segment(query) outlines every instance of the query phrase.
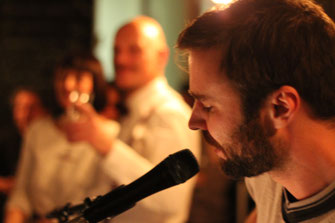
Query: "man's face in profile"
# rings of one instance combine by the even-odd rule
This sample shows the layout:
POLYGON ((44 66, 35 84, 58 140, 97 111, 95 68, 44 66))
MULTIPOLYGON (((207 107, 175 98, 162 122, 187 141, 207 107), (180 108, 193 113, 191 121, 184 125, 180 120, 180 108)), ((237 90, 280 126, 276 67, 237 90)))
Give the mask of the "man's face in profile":
POLYGON ((213 50, 192 50, 189 57, 190 77, 190 93, 195 98, 195 102, 189 124, 189 128, 203 130, 205 140, 213 145, 221 163, 222 168, 227 175, 237 178, 247 176, 254 176, 272 170, 280 161, 282 156, 278 156, 275 151, 279 150, 283 146, 278 142, 270 142, 259 117, 247 122, 243 113, 243 109, 240 95, 231 82, 219 69, 221 55, 219 50, 211 49, 213 50))

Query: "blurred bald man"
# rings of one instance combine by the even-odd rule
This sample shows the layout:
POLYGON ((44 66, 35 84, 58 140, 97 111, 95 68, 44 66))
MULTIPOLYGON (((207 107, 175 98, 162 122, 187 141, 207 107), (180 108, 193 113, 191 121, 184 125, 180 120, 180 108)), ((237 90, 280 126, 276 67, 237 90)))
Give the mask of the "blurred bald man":
MULTIPOLYGON (((85 140, 90 142, 105 159, 103 165, 106 171, 117 185, 128 184, 147 172, 169 155, 182 149, 189 147, 198 159, 200 155, 200 139, 199 134, 188 129, 188 120, 191 110, 180 95, 169 86, 164 75, 164 70, 167 63, 169 53, 162 27, 153 19, 148 17, 140 16, 120 28, 115 39, 114 52, 115 79, 117 86, 125 92, 126 98, 125 102, 129 113, 120 121, 121 129, 118 138, 113 137, 113 133, 109 133, 108 128, 102 117, 93 112, 89 105, 82 105, 77 108, 89 117, 87 123, 76 123, 76 126, 71 126, 68 136, 70 140, 75 141, 85 140), (85 130, 85 134, 80 133, 85 130)), ((179 223, 186 222, 188 217, 195 179, 192 179, 185 183, 150 196, 137 203, 135 207, 114 218, 112 222, 129 223, 179 223)))
POLYGON ((158 77, 163 77, 169 54, 169 51, 162 28, 156 21, 148 17, 141 16, 136 18, 131 22, 121 27, 116 36, 114 48, 114 63, 116 74, 116 82, 119 87, 129 93, 131 93, 143 87, 151 81, 158 77))

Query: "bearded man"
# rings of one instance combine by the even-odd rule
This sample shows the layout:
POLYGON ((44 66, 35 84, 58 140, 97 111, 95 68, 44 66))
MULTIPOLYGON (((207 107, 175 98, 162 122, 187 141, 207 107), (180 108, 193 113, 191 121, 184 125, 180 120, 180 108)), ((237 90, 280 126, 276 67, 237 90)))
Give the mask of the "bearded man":
POLYGON ((245 177, 248 189, 256 204, 256 208, 246 221, 262 223, 297 222, 311 223, 318 222, 335 222, 335 65, 335 24, 324 12, 321 7, 308 0, 238 0, 225 9, 218 9, 205 13, 188 26, 179 36, 177 47, 187 52, 189 57, 189 76, 190 94, 196 99, 189 123, 190 129, 201 129, 206 139, 215 147, 225 173, 234 177, 245 177))

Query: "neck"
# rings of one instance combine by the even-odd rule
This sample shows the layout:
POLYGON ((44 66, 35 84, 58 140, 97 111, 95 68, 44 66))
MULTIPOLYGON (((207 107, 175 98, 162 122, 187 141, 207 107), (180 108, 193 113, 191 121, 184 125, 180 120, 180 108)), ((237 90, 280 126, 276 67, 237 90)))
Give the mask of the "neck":
POLYGON ((330 128, 328 126, 315 122, 308 125, 298 125, 289 130, 289 135, 288 139, 290 143, 289 150, 289 157, 283 169, 276 170, 269 172, 273 179, 282 185, 298 200, 310 197, 319 192, 330 184, 335 180, 335 130, 330 128))
POLYGON ((129 88, 124 90, 125 94, 125 98, 127 99, 136 93, 137 92, 142 90, 140 89, 143 89, 149 85, 160 76, 156 76, 152 78, 147 81, 141 85, 133 88, 129 88))

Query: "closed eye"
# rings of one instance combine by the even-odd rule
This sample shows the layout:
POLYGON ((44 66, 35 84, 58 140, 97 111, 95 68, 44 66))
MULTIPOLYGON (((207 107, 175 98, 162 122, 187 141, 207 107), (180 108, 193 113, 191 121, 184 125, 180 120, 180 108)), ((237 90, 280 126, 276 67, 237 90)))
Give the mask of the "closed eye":
POLYGON ((205 111, 206 112, 210 112, 212 110, 212 106, 203 106, 203 108, 205 111))

